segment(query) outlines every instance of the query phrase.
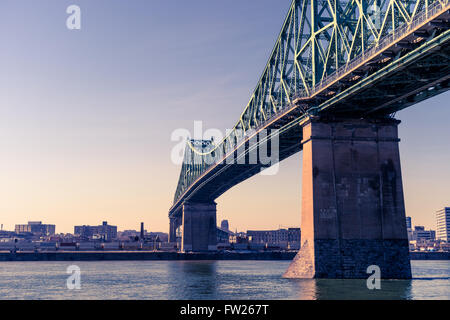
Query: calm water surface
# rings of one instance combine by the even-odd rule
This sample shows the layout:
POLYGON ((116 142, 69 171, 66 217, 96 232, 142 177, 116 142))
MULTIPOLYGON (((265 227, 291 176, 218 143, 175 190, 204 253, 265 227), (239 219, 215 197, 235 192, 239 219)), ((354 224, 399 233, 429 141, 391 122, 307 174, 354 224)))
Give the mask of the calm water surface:
POLYGON ((367 290, 366 280, 302 280, 282 279, 282 275, 290 263, 289 261, 122 261, 112 262, 0 262, 0 299, 376 299, 450 299, 450 261, 412 261, 413 281, 382 281, 381 290, 367 290), (73 263, 81 268, 81 290, 68 290, 66 284, 68 276, 65 269, 73 263))

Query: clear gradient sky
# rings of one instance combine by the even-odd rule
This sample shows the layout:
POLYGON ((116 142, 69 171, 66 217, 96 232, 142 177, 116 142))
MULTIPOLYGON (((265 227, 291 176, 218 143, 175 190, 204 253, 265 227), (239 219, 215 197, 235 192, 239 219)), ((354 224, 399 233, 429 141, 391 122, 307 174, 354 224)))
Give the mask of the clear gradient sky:
MULTIPOLYGON (((268 59, 291 0, 192 0, 188 1, 146 0, 0 0, 0 223, 4 225, 3 229, 12 230, 15 224, 35 220, 56 224, 57 232, 73 232, 73 226, 83 224, 99 225, 104 219, 121 229, 138 229, 142 220, 149 231, 168 231, 167 213, 172 202, 180 170, 169 158, 175 143, 170 141, 170 134, 177 128, 193 129, 193 120, 202 120, 206 128, 226 129, 232 127, 248 101, 268 59), (82 30, 72 32, 66 28, 66 8, 72 4, 80 5, 82 12, 82 30)), ((413 224, 435 228, 434 211, 450 203, 450 93, 446 93, 396 114, 403 122, 400 128, 402 165, 407 214, 413 218, 413 224)), ((272 176, 256 176, 235 187, 218 199, 218 221, 229 218, 231 230, 265 229, 300 225, 301 169, 301 153, 281 163, 279 174, 272 176)))

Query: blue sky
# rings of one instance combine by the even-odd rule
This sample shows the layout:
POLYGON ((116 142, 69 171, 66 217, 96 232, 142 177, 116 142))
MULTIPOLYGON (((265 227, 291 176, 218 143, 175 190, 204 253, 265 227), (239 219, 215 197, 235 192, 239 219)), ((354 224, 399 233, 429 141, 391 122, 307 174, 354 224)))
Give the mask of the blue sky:
MULTIPOLYGON (((71 232, 74 224, 97 224, 106 219, 121 229, 137 229, 141 220, 153 231, 167 231, 168 222, 167 215, 179 175, 179 168, 170 162, 170 152, 174 144, 170 139, 171 132, 178 128, 193 129, 193 120, 202 120, 207 128, 225 129, 233 126, 249 99, 266 63, 290 4, 290 0, 192 1, 120 0, 73 1, 57 0, 1 0, 0 6, 0 121, 0 221, 6 229, 12 229, 15 224, 37 219, 56 224, 59 232, 71 232), (79 5, 82 13, 82 30, 66 29, 66 8, 73 3, 79 5)), ((434 227, 434 211, 450 202, 449 94, 447 93, 398 113, 401 120, 401 151, 407 213, 413 217, 413 223, 434 227)), ((218 200, 218 219, 229 218, 232 229, 276 228, 280 225, 297 227, 300 223, 301 158, 299 154, 283 162, 279 175, 271 177, 257 176, 232 189, 218 200)))

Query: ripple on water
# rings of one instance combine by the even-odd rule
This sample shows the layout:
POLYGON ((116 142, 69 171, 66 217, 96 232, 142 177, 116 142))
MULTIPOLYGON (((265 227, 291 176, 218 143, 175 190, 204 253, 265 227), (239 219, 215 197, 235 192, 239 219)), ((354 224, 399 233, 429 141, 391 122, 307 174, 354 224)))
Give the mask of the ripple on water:
POLYGON ((368 290, 365 280, 330 280, 326 279, 312 280, 282 279, 282 275, 289 265, 289 261, 104 261, 94 262, 0 262, 0 299, 194 299, 361 299, 450 299, 450 261, 412 261, 413 280, 408 281, 400 280, 382 281, 381 290, 368 290), (68 290, 66 286, 67 274, 65 269, 74 263, 81 268, 81 290, 68 290))

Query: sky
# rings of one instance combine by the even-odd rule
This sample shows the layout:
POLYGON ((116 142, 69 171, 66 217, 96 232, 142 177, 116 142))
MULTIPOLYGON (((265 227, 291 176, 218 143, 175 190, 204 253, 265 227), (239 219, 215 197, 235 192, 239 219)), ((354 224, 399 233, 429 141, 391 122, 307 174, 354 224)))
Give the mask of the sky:
MULTIPOLYGON (((138 229, 141 220, 149 231, 168 231, 168 210, 172 203, 181 167, 171 161, 171 151, 177 143, 170 140, 173 131, 182 128, 193 131, 195 121, 203 121, 203 127, 224 130, 233 126, 247 103, 268 59, 290 4, 291 0, 192 0, 188 1, 142 0, 38 0, 1 0, 0 8, 0 222, 5 230, 13 230, 15 224, 36 220, 56 225, 56 232, 73 232, 73 225, 97 225, 104 221, 117 226, 119 230, 138 229), (81 30, 69 30, 66 26, 66 8, 73 3, 81 7, 81 30)), ((412 217, 414 224, 435 228, 435 211, 450 204, 450 93, 447 92, 398 113, 401 142, 400 146, 407 215, 412 217)), ((279 173, 273 176, 255 176, 233 188, 218 199, 218 220, 229 219, 231 230, 266 229, 300 226, 301 208, 301 154, 297 154, 281 163, 279 173)))

